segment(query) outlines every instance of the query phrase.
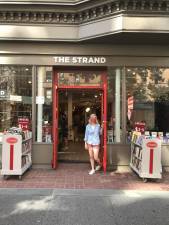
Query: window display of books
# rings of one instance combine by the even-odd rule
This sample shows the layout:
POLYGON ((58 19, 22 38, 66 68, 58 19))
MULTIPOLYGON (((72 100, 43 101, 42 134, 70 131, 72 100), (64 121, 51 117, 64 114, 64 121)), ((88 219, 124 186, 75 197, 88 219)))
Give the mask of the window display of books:
POLYGON ((138 145, 142 144, 140 142, 142 138, 150 139, 157 138, 161 140, 162 142, 162 144, 169 144, 169 132, 164 132, 166 133, 162 132, 148 131, 144 131, 146 132, 142 133, 142 136, 140 132, 134 131, 136 132, 132 132, 130 135, 132 136, 128 139, 131 140, 128 142, 132 143, 130 142, 135 142, 136 139, 138 143, 138 145), (140 140, 137 139, 140 137, 140 140))
POLYGON ((140 166, 142 158, 142 147, 143 137, 144 139, 143 134, 142 136, 140 132, 133 132, 132 138, 131 141, 132 141, 131 144, 131 162, 134 167, 138 170, 140 169, 140 166))
POLYGON ((30 138, 31 139, 27 139, 23 141, 22 146, 22 153, 25 154, 31 152, 32 148, 32 139, 30 138))
POLYGON ((25 140, 33 138, 32 137, 32 132, 28 130, 23 131, 21 128, 16 127, 12 127, 8 129, 5 133, 16 134, 17 135, 21 135, 22 137, 23 142, 25 140))

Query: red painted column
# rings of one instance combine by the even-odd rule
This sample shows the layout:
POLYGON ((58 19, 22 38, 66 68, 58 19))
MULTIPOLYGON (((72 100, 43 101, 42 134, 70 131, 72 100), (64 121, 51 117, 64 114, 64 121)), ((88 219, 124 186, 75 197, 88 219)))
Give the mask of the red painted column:
POLYGON ((104 91, 104 105, 103 103, 104 109, 104 117, 103 115, 104 121, 104 139, 103 143, 104 147, 103 164, 103 168, 105 174, 106 173, 107 165, 107 79, 106 75, 108 74, 104 73, 103 81, 104 81, 103 85, 104 91))
POLYGON ((56 169, 57 165, 57 156, 58 140, 58 133, 57 135, 58 129, 57 130, 58 120, 58 95, 57 78, 57 72, 56 74, 54 70, 53 75, 53 151, 52 168, 55 169, 56 169))

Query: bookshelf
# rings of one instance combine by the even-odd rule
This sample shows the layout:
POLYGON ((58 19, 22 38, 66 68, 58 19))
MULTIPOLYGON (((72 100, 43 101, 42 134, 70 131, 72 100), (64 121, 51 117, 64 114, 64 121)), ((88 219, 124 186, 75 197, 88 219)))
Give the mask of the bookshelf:
POLYGON ((18 176, 21 181, 22 177, 22 176, 25 172, 27 170, 32 166, 32 134, 30 131, 26 131, 21 134, 12 134, 8 133, 3 135, 2 150, 2 168, 1 173, 4 177, 6 180, 8 176, 13 175, 18 175, 18 176))
POLYGON ((139 132, 134 131, 132 134, 131 143, 131 154, 130 167, 142 178, 145 183, 149 179, 161 179, 162 175, 161 156, 161 140, 157 138, 147 138, 139 132))

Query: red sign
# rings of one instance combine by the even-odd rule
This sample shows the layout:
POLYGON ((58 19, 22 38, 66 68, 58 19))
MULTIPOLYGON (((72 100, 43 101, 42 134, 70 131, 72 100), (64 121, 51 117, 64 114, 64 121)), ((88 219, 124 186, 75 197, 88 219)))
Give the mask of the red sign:
POLYGON ((135 131, 143 133, 145 132, 145 123, 143 122, 136 122, 135 125, 135 131))
POLYGON ((44 125, 46 126, 43 126, 43 133, 46 134, 52 134, 52 126, 48 125, 44 125))
POLYGON ((24 131, 29 130, 29 128, 30 122, 28 118, 19 118, 18 120, 18 124, 20 128, 24 131))
POLYGON ((128 97, 128 118, 130 121, 132 113, 134 106, 134 96, 130 96, 132 97, 128 97))
POLYGON ((132 96, 130 97, 128 97, 128 110, 133 110, 134 106, 134 97, 132 96))
POLYGON ((158 148, 158 144, 155 142, 152 141, 147 143, 147 147, 151 148, 152 149, 156 148, 157 146, 158 148))
POLYGON ((14 144, 18 142, 18 139, 14 137, 10 137, 6 139, 7 143, 12 144, 14 144))

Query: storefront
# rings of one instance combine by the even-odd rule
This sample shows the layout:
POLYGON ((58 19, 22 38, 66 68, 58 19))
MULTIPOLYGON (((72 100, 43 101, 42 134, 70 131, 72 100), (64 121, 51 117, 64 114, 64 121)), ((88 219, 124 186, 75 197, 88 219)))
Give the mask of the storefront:
MULTIPOLYGON (((128 166, 130 155, 130 133, 134 128, 136 122, 145 122, 145 131, 156 132, 164 136, 164 141, 162 157, 164 167, 169 167, 169 144, 168 140, 169 132, 169 49, 167 45, 158 43, 158 38, 162 35, 159 28, 164 29, 164 24, 160 17, 156 17, 157 23, 153 24, 154 33, 148 37, 144 32, 142 16, 135 16, 139 22, 133 25, 138 32, 137 34, 131 31, 132 18, 122 15, 120 10, 118 16, 112 13, 108 14, 105 3, 103 7, 105 13, 103 19, 97 14, 94 22, 94 18, 89 22, 83 22, 78 35, 82 35, 77 40, 77 29, 80 23, 76 20, 69 23, 60 16, 61 22, 57 21, 55 16, 52 21, 49 14, 45 14, 43 23, 43 13, 39 14, 35 12, 29 16, 25 25, 26 15, 24 11, 20 20, 17 13, 13 15, 19 25, 10 21, 11 14, 5 13, 9 22, 2 22, 6 17, 0 18, 2 26, 0 49, 0 132, 24 122, 33 131, 33 165, 49 165, 56 168, 59 161, 74 162, 88 162, 88 156, 83 146, 84 130, 90 113, 96 113, 100 122, 104 125, 104 131, 102 143, 103 151, 103 162, 109 167, 128 166), (119 20, 123 18, 124 25, 128 33, 123 34, 121 24, 119 20), (119 26, 121 31, 116 35, 119 26), (155 29, 158 30, 159 34, 155 34, 155 29), (105 29, 100 31, 100 25, 105 29), (16 32, 12 33, 13 28, 16 32), (25 28, 24 32, 21 28, 25 28)), ((152 26, 152 16, 146 19, 149 20, 149 28, 147 24, 144 30, 149 30, 152 26)), ((30 5, 27 10, 34 6, 37 11, 36 6, 30 5)), ((134 10, 129 4, 130 10, 134 10)), ((118 9, 114 9, 116 14, 118 9)))

